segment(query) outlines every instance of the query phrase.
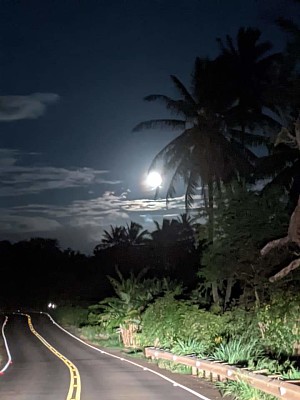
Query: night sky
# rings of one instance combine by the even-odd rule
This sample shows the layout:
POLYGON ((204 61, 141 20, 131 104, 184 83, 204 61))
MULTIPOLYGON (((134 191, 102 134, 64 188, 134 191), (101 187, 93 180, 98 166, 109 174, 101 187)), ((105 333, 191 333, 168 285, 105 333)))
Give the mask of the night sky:
POLYGON ((195 57, 216 56, 218 52, 216 37, 235 36, 240 26, 257 27, 263 31, 262 40, 272 40, 275 50, 283 49, 286 38, 273 22, 278 15, 288 17, 294 14, 293 1, 265 0, 39 0, 0 0, 0 73, 1 85, 0 108, 0 240, 7 239, 13 241, 39 236, 59 239, 62 248, 68 247, 88 253, 100 242, 103 231, 110 225, 123 225, 131 220, 141 223, 145 228, 154 229, 153 220, 161 221, 163 216, 171 217, 184 211, 180 190, 177 197, 166 210, 165 199, 154 200, 154 193, 142 183, 153 156, 177 133, 152 130, 132 134, 132 127, 144 120, 169 116, 160 104, 143 102, 143 96, 154 93, 176 96, 168 75, 176 74, 188 87, 195 57))

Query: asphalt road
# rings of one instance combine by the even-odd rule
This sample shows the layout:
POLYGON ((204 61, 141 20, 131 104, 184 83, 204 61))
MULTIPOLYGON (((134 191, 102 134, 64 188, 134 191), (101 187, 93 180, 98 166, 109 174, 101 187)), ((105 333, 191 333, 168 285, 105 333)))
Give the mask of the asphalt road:
MULTIPOLYGON (((196 400, 197 396, 148 371, 116 358, 98 352, 77 341, 62 331, 49 320, 46 315, 32 314, 33 333, 29 327, 27 317, 20 315, 10 315, 5 331, 12 357, 13 363, 0 378, 0 400, 72 400, 126 400, 196 400), (76 367, 80 375, 73 380, 72 389, 69 391, 72 373, 76 375, 76 367), (51 345, 51 349, 47 348, 41 340, 46 341, 51 345), (55 354, 51 351, 56 351, 61 354, 55 354), (40 340, 36 335, 40 336, 40 340)), ((208 398, 213 400, 217 397, 213 396, 208 398)), ((133 361, 139 364, 139 359, 133 361)))

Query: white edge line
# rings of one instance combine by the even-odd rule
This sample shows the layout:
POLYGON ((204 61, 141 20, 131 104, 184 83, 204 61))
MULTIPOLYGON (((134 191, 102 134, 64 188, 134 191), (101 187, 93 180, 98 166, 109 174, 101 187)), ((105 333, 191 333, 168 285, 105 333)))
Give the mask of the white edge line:
POLYGON ((40 313, 40 314, 44 314, 49 317, 50 320, 60 329, 73 338, 87 346, 101 353, 106 355, 120 360, 136 366, 144 370, 145 371, 152 373, 169 382, 173 384, 173 386, 178 387, 182 389, 203 400, 213 400, 209 398, 183 385, 182 385, 175 381, 151 369, 152 368, 145 367, 136 363, 121 357, 115 355, 95 347, 84 341, 71 333, 58 324, 52 317, 49 313, 41 312, 40 313))
POLYGON ((6 324, 8 320, 8 318, 9 317, 5 316, 5 320, 2 326, 2 335, 4 342, 8 358, 8 360, 4 367, 0 370, 0 374, 3 374, 7 369, 11 363, 12 361, 11 354, 8 345, 6 337, 4 332, 6 324))

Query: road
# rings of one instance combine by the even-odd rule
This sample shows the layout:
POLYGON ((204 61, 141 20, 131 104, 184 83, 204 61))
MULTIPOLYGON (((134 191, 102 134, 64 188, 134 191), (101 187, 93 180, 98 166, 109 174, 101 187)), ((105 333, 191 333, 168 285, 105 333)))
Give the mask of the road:
MULTIPOLYGON (((110 355, 101 353, 79 342, 54 325, 46 315, 31 314, 32 325, 30 329, 30 319, 23 315, 10 315, 5 329, 5 333, 12 357, 13 363, 0 378, 0 400, 120 400, 194 400, 198 398, 206 399, 205 395, 196 395, 179 386, 174 386, 173 382, 167 381, 156 374, 148 371, 151 366, 142 361, 133 360, 133 362, 140 364, 142 368, 110 355)), ((215 394, 208 399, 216 399, 215 394)))

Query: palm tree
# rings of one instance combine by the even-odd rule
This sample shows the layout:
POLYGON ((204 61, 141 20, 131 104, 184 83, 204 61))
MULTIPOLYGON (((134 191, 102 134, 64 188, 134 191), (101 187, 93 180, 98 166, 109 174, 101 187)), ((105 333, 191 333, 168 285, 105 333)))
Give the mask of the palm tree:
POLYGON ((147 230, 143 230, 143 227, 139 224, 131 221, 130 225, 126 224, 126 227, 122 226, 110 226, 110 231, 104 230, 103 237, 100 244, 96 246, 94 250, 94 254, 96 254, 103 249, 111 247, 118 246, 138 245, 145 244, 151 238, 146 238, 149 234, 147 230))
POLYGON ((180 224, 177 220, 173 219, 171 220, 164 218, 161 225, 156 221, 154 221, 156 228, 155 230, 151 232, 151 235, 153 242, 159 245, 174 245, 174 243, 178 240, 179 234, 179 228, 180 224))
POLYGON ((125 243, 125 228, 122 226, 117 226, 113 227, 111 224, 110 228, 110 232, 106 230, 104 230, 103 239, 102 237, 101 244, 97 246, 96 245, 95 251, 98 246, 103 247, 108 247, 117 246, 125 243))
POLYGON ((147 230, 143 230, 143 226, 139 224, 131 221, 130 225, 127 224, 124 233, 124 239, 127 244, 134 245, 139 245, 147 243, 150 239, 148 236, 149 234, 147 230))
POLYGON ((278 128, 278 123, 265 112, 266 108, 274 112, 277 110, 274 103, 274 93, 280 86, 280 78, 283 78, 280 74, 282 63, 282 54, 278 53, 270 53, 273 45, 268 41, 260 42, 261 33, 258 29, 248 28, 240 28, 238 32, 235 45, 231 36, 227 35, 225 44, 221 39, 217 39, 220 47, 221 53, 216 60, 222 73, 221 91, 225 91, 231 98, 232 105, 226 113, 226 119, 228 124, 232 129, 231 135, 245 144, 252 145, 262 144, 266 143, 267 138, 263 137, 249 136, 246 132, 258 128, 278 128))
MULTIPOLYGON (((261 114, 263 101, 255 102, 254 93, 248 93, 244 85, 243 92, 236 89, 233 93, 226 88, 230 87, 226 83, 229 78, 235 82, 236 77, 232 75, 227 76, 229 63, 233 58, 223 45, 223 56, 213 61, 197 58, 195 64, 191 91, 189 91, 177 77, 171 75, 171 79, 180 95, 179 99, 173 99, 167 96, 159 94, 147 96, 145 101, 160 101, 178 118, 170 119, 149 120, 138 124, 132 131, 139 131, 144 129, 165 128, 180 129, 181 133, 161 150, 154 158, 150 166, 149 170, 153 169, 157 162, 162 162, 164 171, 172 172, 166 196, 167 203, 175 194, 175 185, 179 179, 183 180, 185 187, 185 203, 187 211, 191 206, 199 187, 200 187, 209 224, 208 240, 213 242, 214 234, 214 195, 216 188, 220 189, 222 184, 230 181, 235 177, 247 176, 252 170, 257 158, 254 154, 245 144, 256 145, 264 143, 264 137, 251 131, 253 121, 257 121, 257 114, 261 114)), ((253 48, 257 50, 256 54, 251 57, 260 64, 254 75, 257 81, 263 80, 268 73, 263 73, 265 67, 268 71, 270 64, 267 57, 264 63, 260 59, 269 48, 266 44, 256 45, 260 34, 253 30, 240 30, 238 39, 254 36, 251 41, 245 41, 241 48, 245 54, 253 52, 253 48)), ((255 95, 260 95, 259 99, 264 98, 261 92, 265 89, 264 85, 258 83, 255 87, 255 95)), ((227 37, 232 55, 236 52, 231 39, 227 37)), ((254 61, 251 66, 255 66, 254 61)))
MULTIPOLYGON (((153 169, 157 162, 162 161, 164 171, 173 171, 166 195, 167 202, 174 196, 176 180, 182 179, 186 187, 185 200, 186 210, 192 205, 195 195, 200 185, 203 196, 205 208, 210 221, 213 222, 213 194, 215 185, 220 187, 221 183, 230 181, 236 175, 247 175, 251 170, 256 157, 253 153, 241 147, 241 143, 234 139, 228 129, 224 116, 229 104, 225 100, 219 101, 218 88, 214 79, 216 75, 216 66, 213 61, 196 59, 194 77, 191 94, 176 76, 170 76, 180 94, 179 100, 174 100, 167 96, 161 95, 149 95, 144 100, 151 101, 159 100, 163 102, 169 110, 182 117, 181 119, 172 119, 152 120, 140 123, 135 127, 134 131, 159 127, 166 128, 181 129, 181 133, 161 150, 154 158, 149 169, 153 169)), ((213 237, 213 227, 209 236, 213 237)))
POLYGON ((291 39, 288 42, 284 54, 284 67, 283 71, 286 77, 284 90, 280 92, 282 107, 281 118, 283 127, 281 129, 274 144, 270 149, 270 153, 267 157, 262 157, 259 161, 256 174, 258 178, 267 177, 272 179, 269 184, 265 186, 265 190, 275 185, 279 185, 289 192, 290 198, 290 208, 294 209, 298 202, 300 191, 300 115, 299 111, 300 101, 300 76, 298 67, 300 60, 300 26, 298 26, 292 21, 279 18, 278 23, 280 27, 291 35, 291 39))

